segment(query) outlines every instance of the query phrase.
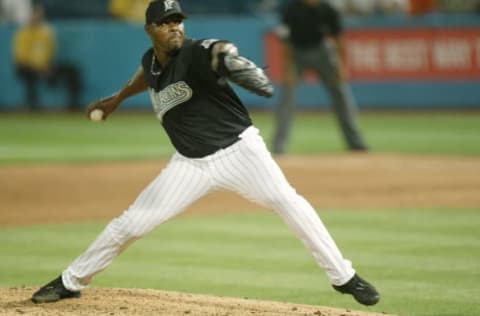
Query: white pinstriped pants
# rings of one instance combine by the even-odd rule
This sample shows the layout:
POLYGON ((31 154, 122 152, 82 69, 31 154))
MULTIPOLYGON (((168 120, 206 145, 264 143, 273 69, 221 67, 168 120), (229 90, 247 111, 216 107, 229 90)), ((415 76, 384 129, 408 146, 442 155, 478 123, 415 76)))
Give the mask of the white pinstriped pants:
POLYGON ((246 129, 240 136, 240 140, 227 148, 201 159, 191 159, 176 153, 162 172, 140 195, 127 211, 110 222, 103 231, 84 253, 79 256, 62 274, 63 282, 68 289, 78 292, 88 285, 93 276, 109 266, 112 262, 129 244, 145 235, 162 223, 178 214, 191 204, 211 191, 217 189, 225 189, 236 192, 248 199, 273 210, 280 215, 295 234, 305 245, 322 268, 324 268, 332 284, 339 285, 346 283, 355 273, 350 261, 343 258, 338 248, 312 206, 290 186, 283 173, 271 156, 256 128, 252 126, 246 129))

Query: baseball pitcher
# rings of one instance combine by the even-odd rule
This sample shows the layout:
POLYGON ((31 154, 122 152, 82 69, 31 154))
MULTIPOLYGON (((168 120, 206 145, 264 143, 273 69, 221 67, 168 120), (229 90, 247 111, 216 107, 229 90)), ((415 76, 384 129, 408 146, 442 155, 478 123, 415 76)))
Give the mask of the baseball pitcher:
POLYGON ((32 298, 35 303, 54 302, 66 298, 79 297, 82 290, 87 287, 95 275, 110 265, 115 258, 133 242, 139 239, 169 219, 177 215, 197 200, 214 190, 223 189, 233 191, 274 211, 281 216, 292 231, 306 246, 320 266, 324 268, 334 288, 340 292, 351 294, 360 304, 371 305, 379 302, 379 295, 375 288, 357 275, 350 261, 345 259, 312 206, 293 189, 272 157, 258 131, 254 126, 245 107, 230 85, 234 83, 258 95, 269 97, 273 95, 273 87, 263 71, 251 61, 241 56, 233 43, 217 39, 195 40, 185 38, 183 21, 186 17, 176 0, 152 1, 146 11, 145 30, 152 42, 152 47, 146 51, 141 60, 141 65, 130 81, 114 95, 90 104, 87 111, 101 110, 105 120, 126 98, 148 90, 155 114, 177 150, 166 167, 145 189, 124 213, 110 222, 88 249, 71 263, 60 276, 37 291, 32 298))

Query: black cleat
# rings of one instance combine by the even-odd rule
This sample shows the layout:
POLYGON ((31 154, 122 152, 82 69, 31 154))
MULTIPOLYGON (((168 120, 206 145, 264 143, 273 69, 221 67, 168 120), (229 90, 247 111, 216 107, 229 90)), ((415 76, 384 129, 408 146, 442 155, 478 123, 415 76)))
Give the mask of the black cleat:
POLYGON ((365 305, 375 305, 380 299, 380 295, 374 287, 374 286, 369 283, 356 274, 348 281, 348 282, 340 286, 332 285, 334 289, 341 293, 346 294, 351 294, 355 299, 358 303, 365 305))
POLYGON ((81 296, 81 292, 71 291, 65 288, 62 281, 62 277, 60 276, 55 279, 46 285, 42 287, 36 292, 33 295, 31 299, 34 303, 47 303, 59 301, 59 300, 69 298, 77 298, 81 296))

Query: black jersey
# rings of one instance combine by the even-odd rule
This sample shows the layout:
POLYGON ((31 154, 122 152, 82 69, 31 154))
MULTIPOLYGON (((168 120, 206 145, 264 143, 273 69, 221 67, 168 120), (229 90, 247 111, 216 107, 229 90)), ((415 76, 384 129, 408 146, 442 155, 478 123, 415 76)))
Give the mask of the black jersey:
POLYGON ((142 64, 146 80, 149 86, 149 91, 153 107, 174 146, 178 152, 187 157, 196 158, 204 157, 230 145, 238 140, 238 135, 252 124, 249 114, 239 98, 228 83, 219 83, 217 74, 212 70, 211 61, 211 45, 218 40, 193 40, 187 39, 179 51, 162 70, 156 58, 152 47, 142 57, 142 64))
POLYGON ((308 5, 299 0, 294 0, 282 10, 282 22, 290 28, 290 41, 295 48, 301 48, 306 49, 316 47, 324 38, 327 35, 338 36, 342 31, 342 26, 339 14, 331 5, 323 1, 315 5, 308 5))

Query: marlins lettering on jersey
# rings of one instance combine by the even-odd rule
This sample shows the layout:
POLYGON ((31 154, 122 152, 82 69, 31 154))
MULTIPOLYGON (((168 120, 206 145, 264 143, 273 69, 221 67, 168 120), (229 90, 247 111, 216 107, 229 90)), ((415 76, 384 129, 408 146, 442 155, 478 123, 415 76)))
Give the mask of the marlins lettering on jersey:
POLYGON ((187 101, 192 97, 193 93, 192 89, 188 85, 185 81, 179 81, 168 86, 159 92, 155 92, 154 89, 150 88, 149 91, 152 102, 153 107, 156 113, 159 120, 161 121, 165 113, 169 110, 178 105, 187 101))

